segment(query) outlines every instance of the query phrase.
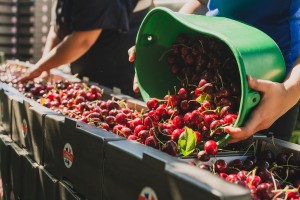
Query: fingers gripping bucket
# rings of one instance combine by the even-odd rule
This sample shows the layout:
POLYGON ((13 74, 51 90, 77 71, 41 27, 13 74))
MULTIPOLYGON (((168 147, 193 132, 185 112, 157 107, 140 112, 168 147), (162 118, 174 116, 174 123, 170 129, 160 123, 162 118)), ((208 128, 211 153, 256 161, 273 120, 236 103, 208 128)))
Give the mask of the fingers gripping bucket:
MULTIPOLYGON (((198 15, 184 14, 177 13, 165 8, 155 8, 145 17, 140 27, 136 41, 136 53, 135 68, 140 90, 143 98, 146 102, 150 97, 162 98, 170 91, 174 91, 174 86, 180 86, 180 81, 172 73, 167 63, 160 60, 161 56, 169 49, 176 39, 179 34, 184 33, 193 38, 199 34, 207 35, 222 41, 229 47, 234 56, 238 66, 241 83, 241 99, 239 109, 239 114, 234 126, 242 126, 253 107, 257 105, 260 100, 260 93, 249 89, 246 76, 250 75, 255 78, 279 82, 283 81, 285 74, 285 64, 280 50, 274 41, 267 35, 261 31, 253 27, 237 21, 221 17, 210 17, 198 15)), ((224 138, 229 140, 229 134, 224 138)))

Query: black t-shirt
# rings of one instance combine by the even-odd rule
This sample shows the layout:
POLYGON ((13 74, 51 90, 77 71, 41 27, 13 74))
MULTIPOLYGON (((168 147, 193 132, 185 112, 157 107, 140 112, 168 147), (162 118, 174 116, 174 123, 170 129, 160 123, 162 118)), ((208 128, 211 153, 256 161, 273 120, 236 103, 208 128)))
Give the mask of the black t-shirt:
POLYGON ((56 20, 56 29, 60 37, 64 38, 63 37, 69 34, 73 31, 82 31, 95 29, 100 28, 104 30, 111 29, 122 31, 128 31, 130 28, 130 17, 134 8, 136 5, 138 0, 76 0, 53 0, 58 2, 52 4, 55 6, 56 20))
POLYGON ((132 13, 132 12, 136 5, 138 0, 58 0, 53 3, 54 9, 54 19, 55 23, 53 24, 56 32, 59 38, 62 39, 74 31, 82 31, 91 30, 99 28, 103 29, 101 34, 94 45, 89 50, 89 51, 80 58, 71 64, 72 73, 78 73, 80 77, 84 76, 89 77, 91 81, 97 82, 105 86, 110 87, 115 86, 121 88, 123 92, 128 94, 131 93, 133 75, 134 73, 133 64, 128 62, 128 56, 127 52, 130 47, 134 45, 138 28, 147 11, 132 13))

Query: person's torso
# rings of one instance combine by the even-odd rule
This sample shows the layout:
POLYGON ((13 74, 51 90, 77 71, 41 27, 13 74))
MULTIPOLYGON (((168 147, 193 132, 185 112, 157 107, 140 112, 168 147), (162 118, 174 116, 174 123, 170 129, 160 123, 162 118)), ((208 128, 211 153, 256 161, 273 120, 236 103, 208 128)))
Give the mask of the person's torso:
POLYGON ((130 28, 130 23, 129 19, 136 5, 138 0, 100 0, 101 3, 97 2, 99 0, 91 0, 83 1, 79 4, 77 0, 56 0, 55 9, 56 19, 55 29, 60 39, 62 39, 66 36, 70 34, 74 31, 80 31, 91 30, 97 28, 102 28, 102 35, 106 35, 106 30, 109 30, 109 34, 111 34, 112 30, 117 32, 128 31, 130 28))
POLYGON ((209 0, 208 7, 209 11, 207 13, 208 16, 219 16, 226 17, 244 22, 254 26, 266 33, 278 44, 284 56, 288 72, 300 53, 300 0, 209 0))

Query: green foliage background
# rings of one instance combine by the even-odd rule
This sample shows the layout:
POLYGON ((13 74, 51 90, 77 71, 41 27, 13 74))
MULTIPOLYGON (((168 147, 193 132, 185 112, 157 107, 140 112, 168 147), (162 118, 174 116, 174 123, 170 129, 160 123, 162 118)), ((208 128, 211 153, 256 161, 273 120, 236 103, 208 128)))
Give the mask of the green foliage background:
POLYGON ((299 110, 298 117, 298 118, 296 126, 291 139, 291 142, 298 144, 300 144, 300 112, 299 110))

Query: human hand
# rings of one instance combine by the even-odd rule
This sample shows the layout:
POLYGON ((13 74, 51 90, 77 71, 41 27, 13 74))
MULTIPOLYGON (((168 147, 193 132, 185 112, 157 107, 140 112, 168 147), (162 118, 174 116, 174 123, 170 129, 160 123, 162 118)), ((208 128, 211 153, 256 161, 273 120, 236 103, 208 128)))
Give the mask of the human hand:
POLYGON ((228 126, 224 128, 224 131, 230 134, 231 138, 232 138, 229 143, 232 143, 247 139, 248 138, 257 132, 268 128, 280 117, 290 109, 296 103, 288 97, 288 91, 283 83, 278 83, 270 81, 257 79, 248 76, 248 84, 251 89, 258 91, 262 93, 262 97, 260 102, 250 115, 248 119, 243 127, 234 127, 228 126))
POLYGON ((42 73, 44 71, 41 71, 37 68, 33 68, 26 72, 17 79, 16 82, 26 82, 35 78, 39 77, 42 73))
MULTIPOLYGON (((129 59, 130 62, 134 62, 135 58, 135 46, 131 47, 128 51, 129 59)), ((138 83, 137 78, 135 73, 133 83, 133 91, 136 93, 140 92, 139 91, 138 83)))
POLYGON ((129 58, 129 62, 134 62, 135 58, 135 46, 132 46, 128 51, 129 58))

